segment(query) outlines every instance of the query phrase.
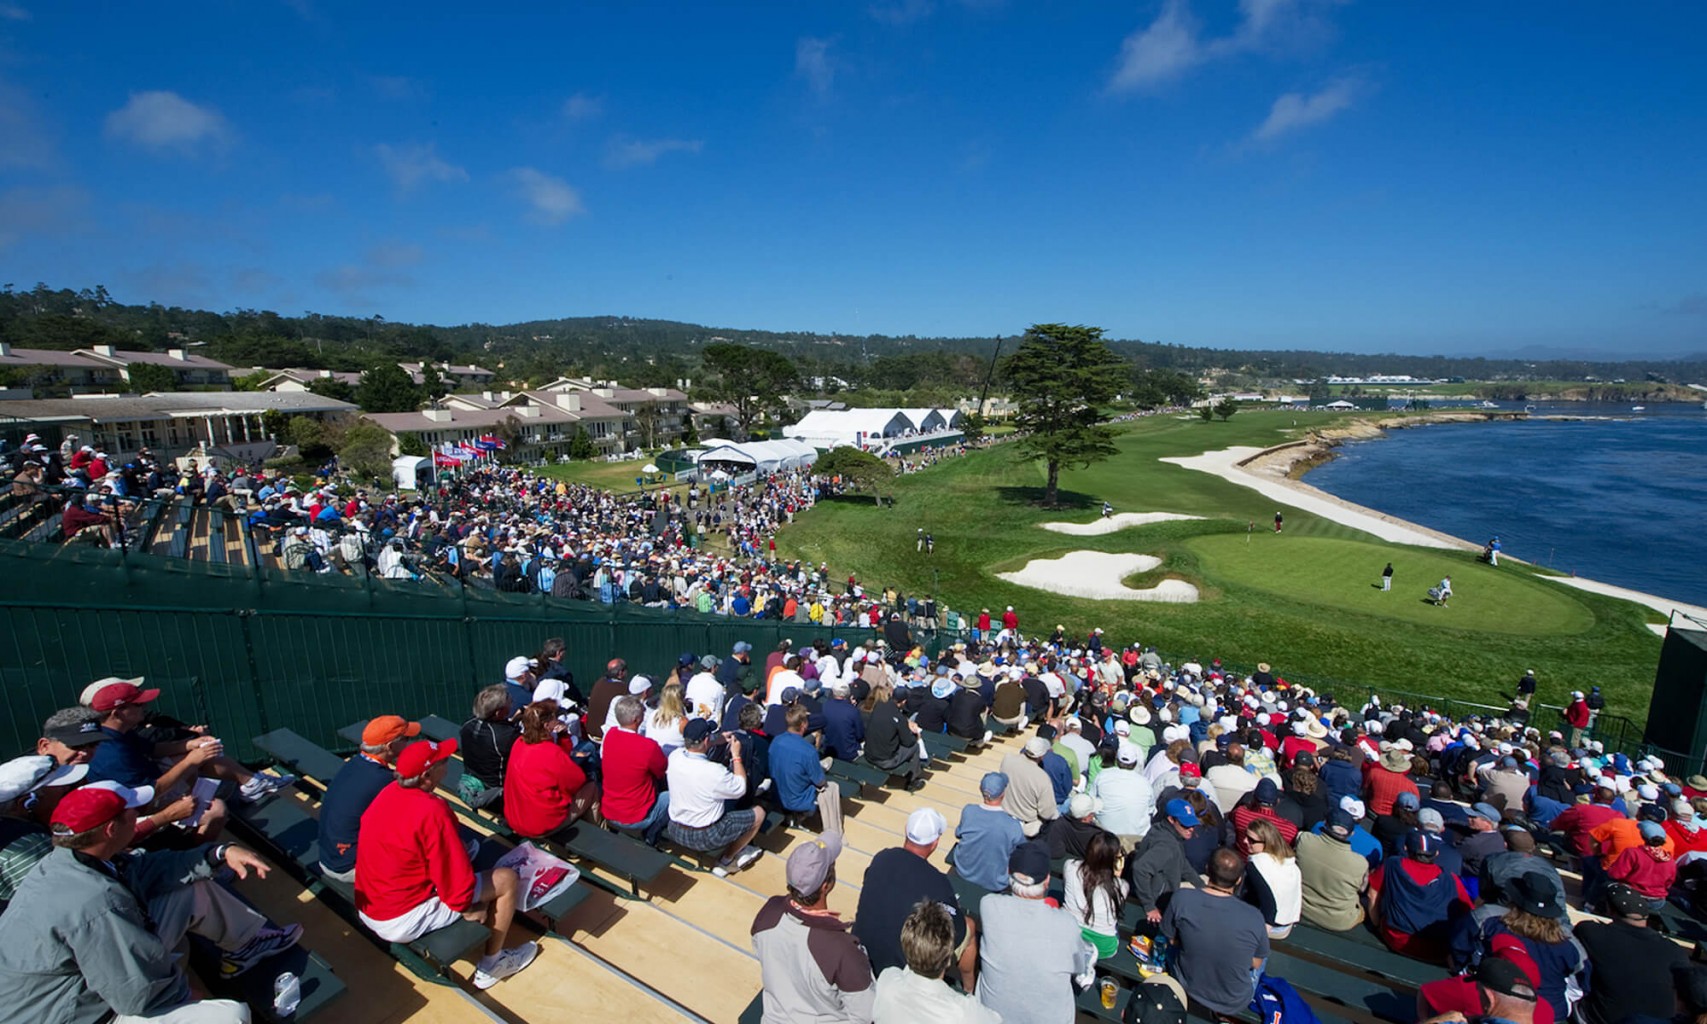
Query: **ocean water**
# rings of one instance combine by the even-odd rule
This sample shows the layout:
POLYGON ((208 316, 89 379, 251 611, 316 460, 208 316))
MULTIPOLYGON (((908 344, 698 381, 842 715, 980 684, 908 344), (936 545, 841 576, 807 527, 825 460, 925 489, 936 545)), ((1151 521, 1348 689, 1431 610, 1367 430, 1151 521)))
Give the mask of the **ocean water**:
POLYGON ((1579 575, 1697 605, 1707 605, 1707 412, 1700 404, 1658 403, 1637 414, 1629 405, 1541 403, 1534 414, 1595 417, 1576 421, 1541 420, 1441 425, 1393 431, 1383 438, 1344 444, 1334 459, 1308 473, 1306 482, 1331 494, 1481 544, 1498 534, 1505 554, 1579 575))

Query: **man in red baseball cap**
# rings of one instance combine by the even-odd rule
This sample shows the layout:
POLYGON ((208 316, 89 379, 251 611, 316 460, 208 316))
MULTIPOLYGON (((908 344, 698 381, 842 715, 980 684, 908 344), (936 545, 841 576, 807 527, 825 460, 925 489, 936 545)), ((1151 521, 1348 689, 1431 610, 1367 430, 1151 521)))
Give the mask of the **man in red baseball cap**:
POLYGON ((356 850, 362 816, 381 791, 394 780, 393 765, 404 746, 421 732, 420 724, 395 715, 383 715, 370 720, 364 728, 359 753, 347 761, 329 783, 318 814, 320 863, 322 875, 339 881, 352 884, 355 878, 356 850))
POLYGON ((475 920, 491 929, 484 956, 476 965, 473 984, 485 990, 528 966, 539 952, 537 944, 529 941, 509 950, 504 948, 518 901, 520 882, 516 871, 504 867, 476 874, 447 802, 435 793, 458 746, 454 738, 438 742, 419 740, 403 748, 395 762, 396 781, 383 788, 361 817, 355 872, 355 903, 363 923, 386 941, 406 943, 463 919, 475 920))
MULTIPOLYGON (((163 804, 169 804, 186 794, 200 776, 237 783, 239 797, 245 801, 257 801, 295 781, 294 775, 274 776, 250 771, 234 759, 224 755, 221 741, 195 728, 191 739, 157 743, 138 732, 149 715, 149 706, 161 695, 159 689, 143 689, 141 677, 132 679, 107 678, 93 684, 84 692, 89 705, 100 718, 101 731, 107 739, 96 747, 90 761, 90 779, 113 781, 132 789, 150 786, 163 804), (174 761, 163 773, 158 764, 164 759, 174 761)), ((216 839, 227 815, 223 799, 213 799, 200 817, 194 833, 202 840, 216 839)))
POLYGON ((50 816, 54 848, 21 883, 6 913, 7 942, 0 945, 0 1005, 18 1020, 92 1021, 116 1018, 116 1024, 142 1021, 193 1024, 248 1024, 248 1007, 227 1000, 195 1000, 179 963, 185 937, 192 930, 223 950, 228 973, 237 975, 298 942, 300 925, 279 929, 212 880, 216 870, 229 867, 241 878, 267 875, 268 865, 254 854, 233 844, 205 845, 184 851, 130 852, 139 809, 153 800, 153 791, 99 781, 64 795, 50 816))

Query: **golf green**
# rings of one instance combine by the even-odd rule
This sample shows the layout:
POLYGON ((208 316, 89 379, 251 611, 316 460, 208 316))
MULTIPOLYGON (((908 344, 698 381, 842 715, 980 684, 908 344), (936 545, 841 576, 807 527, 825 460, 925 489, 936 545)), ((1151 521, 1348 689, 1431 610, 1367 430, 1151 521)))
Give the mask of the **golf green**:
POLYGON ((1467 562, 1460 554, 1365 542, 1260 532, 1253 535, 1214 535, 1192 538, 1185 545, 1200 556, 1203 576, 1224 586, 1244 586, 1281 599, 1371 616, 1464 630, 1534 636, 1579 634, 1594 627, 1595 615, 1564 588, 1541 581, 1516 567, 1498 568, 1467 562), (1447 575, 1453 575, 1453 598, 1442 608, 1426 600, 1427 590, 1447 575), (1379 572, 1390 559, 1395 566, 1394 589, 1386 593, 1379 588, 1379 572))

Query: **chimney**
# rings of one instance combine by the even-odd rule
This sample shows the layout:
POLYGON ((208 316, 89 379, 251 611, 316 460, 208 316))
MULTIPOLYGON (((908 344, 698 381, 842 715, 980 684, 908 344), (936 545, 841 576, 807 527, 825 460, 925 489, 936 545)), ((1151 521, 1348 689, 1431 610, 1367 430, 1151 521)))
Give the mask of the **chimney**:
POLYGON ((323 369, 318 371, 318 376, 322 379, 331 379, 332 375, 332 371, 328 369, 323 369))
POLYGON ((0 357, 8 357, 12 354, 10 342, 0 341, 0 357))
POLYGON ((187 350, 182 348, 173 348, 168 350, 169 357, 175 360, 182 361, 187 361, 188 357, 187 350))
POLYGON ((581 399, 578 394, 570 393, 560 393, 556 396, 558 406, 566 411, 577 412, 581 411, 581 399))
POLYGON ((614 398, 614 389, 607 387, 598 387, 593 389, 594 393, 604 398, 614 398))
POLYGON ((536 418, 540 416, 541 410, 539 406, 531 405, 515 407, 514 413, 520 417, 525 418, 536 418))
POLYGON ((93 350, 96 354, 110 358, 116 358, 117 354, 116 347, 111 344, 98 344, 93 346, 93 350))
POLYGON ((422 411, 422 415, 430 421, 438 423, 447 423, 452 421, 452 411, 445 409, 430 409, 422 411))
POLYGON ((660 387, 647 388, 648 393, 658 398, 666 398, 669 389, 660 387))

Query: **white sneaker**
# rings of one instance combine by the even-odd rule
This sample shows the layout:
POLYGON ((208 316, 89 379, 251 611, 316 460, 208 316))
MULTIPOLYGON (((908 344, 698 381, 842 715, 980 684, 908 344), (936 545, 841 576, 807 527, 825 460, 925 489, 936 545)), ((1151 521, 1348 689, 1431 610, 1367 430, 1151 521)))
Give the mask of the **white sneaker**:
POLYGON ((754 845, 749 845, 736 855, 734 866, 736 870, 743 870, 759 859, 764 851, 754 845))
POLYGON ((720 861, 712 867, 711 872, 715 877, 722 878, 727 878, 730 873, 730 862, 725 859, 720 861))
POLYGON ((240 787, 239 794, 240 799, 245 802, 255 802, 294 783, 298 777, 290 775, 273 776, 256 772, 249 780, 240 787))
POLYGON ((491 988, 500 981, 525 969, 536 957, 539 951, 538 944, 530 941, 502 951, 493 956, 483 958, 476 966, 472 982, 477 989, 484 990, 491 988))

